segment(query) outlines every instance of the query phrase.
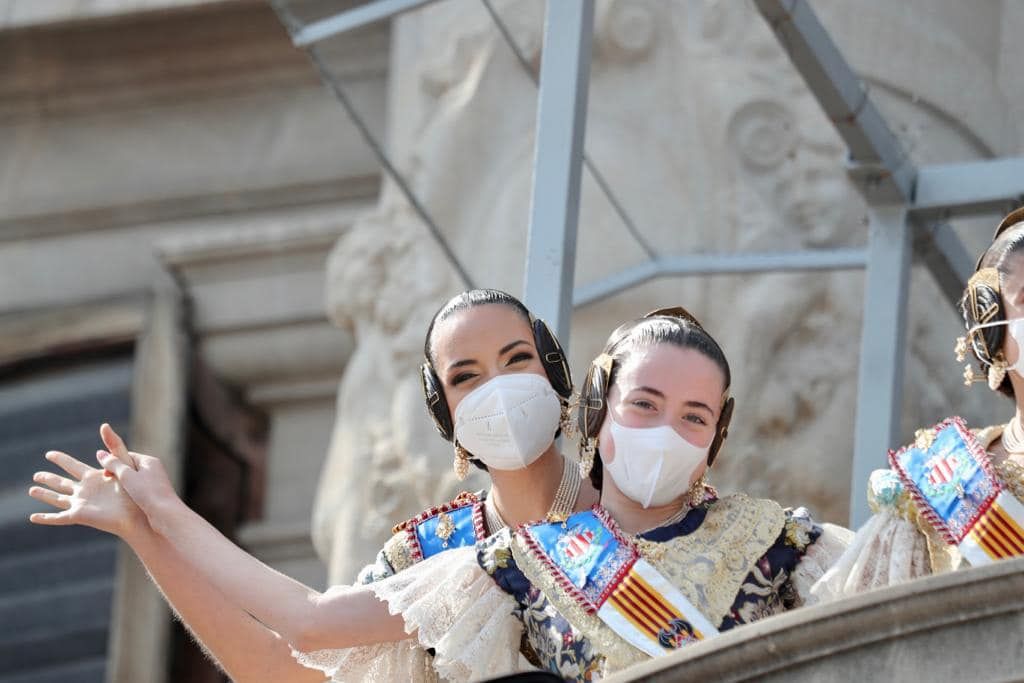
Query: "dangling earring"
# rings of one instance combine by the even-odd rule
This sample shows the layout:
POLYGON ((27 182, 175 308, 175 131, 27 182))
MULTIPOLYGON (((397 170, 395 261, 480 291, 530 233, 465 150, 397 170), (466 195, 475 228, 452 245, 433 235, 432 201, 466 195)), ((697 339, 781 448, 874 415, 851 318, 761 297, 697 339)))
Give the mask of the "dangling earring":
POLYGON ((967 349, 967 338, 963 336, 957 338, 956 343, 954 348, 954 352, 957 362, 964 362, 966 357, 967 349))
POLYGON ((577 424, 573 417, 576 407, 573 400, 566 400, 561 403, 561 410, 559 424, 560 431, 562 436, 568 438, 572 438, 576 436, 577 430, 577 424))
POLYGON ((992 391, 996 391, 1002 383, 1006 375, 1008 367, 1007 363, 1000 353, 992 362, 988 370, 988 386, 992 391))
POLYGON ((468 475, 469 469, 469 453, 456 441, 454 444, 454 450, 455 456, 453 466, 456 477, 461 481, 465 479, 468 475))
POLYGON ((597 444, 597 438, 590 437, 590 438, 581 439, 580 443, 578 464, 580 477, 585 480, 588 477, 593 466, 597 444))
POLYGON ((686 497, 686 502, 689 508, 696 507, 705 501, 706 490, 708 487, 705 474, 702 474, 691 486, 687 492, 686 497))

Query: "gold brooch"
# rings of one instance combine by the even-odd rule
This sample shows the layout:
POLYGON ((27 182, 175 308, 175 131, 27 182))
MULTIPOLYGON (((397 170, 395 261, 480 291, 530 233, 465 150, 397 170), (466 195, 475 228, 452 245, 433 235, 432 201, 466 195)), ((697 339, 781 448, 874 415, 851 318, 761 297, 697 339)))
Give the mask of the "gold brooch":
POLYGON ((665 544, 647 540, 648 539, 635 538, 634 542, 643 557, 654 562, 659 562, 664 559, 667 549, 665 544))
POLYGON ((438 524, 435 533, 442 541, 442 547, 447 548, 449 540, 455 531, 455 525, 451 517, 446 513, 441 512, 438 517, 438 524))

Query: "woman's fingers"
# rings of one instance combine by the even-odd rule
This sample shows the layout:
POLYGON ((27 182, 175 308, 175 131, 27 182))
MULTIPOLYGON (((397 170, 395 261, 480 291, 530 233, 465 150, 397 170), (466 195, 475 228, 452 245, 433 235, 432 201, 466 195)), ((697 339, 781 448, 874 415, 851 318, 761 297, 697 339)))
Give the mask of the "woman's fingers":
POLYGON ((103 442, 111 454, 119 460, 126 464, 134 470, 138 469, 137 461, 129 451, 121 438, 108 423, 103 423, 100 428, 100 435, 103 442))
POLYGON ((33 480, 37 483, 42 484, 59 493, 71 495, 74 491, 74 482, 69 479, 50 472, 41 472, 34 473, 33 480))
POLYGON ((112 474, 120 480, 128 472, 134 472, 134 468, 129 464, 106 451, 97 451, 96 457, 98 462, 102 465, 104 469, 112 474))
POLYGON ((76 479, 81 479, 89 470, 94 469, 67 454, 59 451, 50 451, 45 454, 45 458, 49 461, 55 464, 76 479))
POLYGON ((34 513, 29 516, 29 521, 36 524, 45 525, 70 525, 72 523, 67 513, 62 512, 60 513, 34 513))
POLYGON ((30 497, 62 510, 68 510, 71 506, 70 499, 66 496, 58 493, 49 489, 37 486, 33 486, 29 490, 30 497))

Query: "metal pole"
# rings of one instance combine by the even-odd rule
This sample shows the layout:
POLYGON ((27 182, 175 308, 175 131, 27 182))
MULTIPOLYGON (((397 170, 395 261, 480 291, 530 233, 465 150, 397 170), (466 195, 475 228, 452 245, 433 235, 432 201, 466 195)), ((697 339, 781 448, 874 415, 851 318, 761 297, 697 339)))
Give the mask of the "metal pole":
POLYGON ((586 306, 658 277, 777 272, 806 272, 810 271, 860 269, 866 266, 866 250, 861 247, 774 252, 704 253, 662 257, 625 269, 594 282, 574 288, 573 299, 575 307, 586 306))
POLYGON ((433 0, 376 0, 342 12, 304 26, 293 35, 293 44, 298 47, 307 47, 315 43, 378 21, 392 18, 396 15, 419 7, 433 0))
POLYGON ((594 0, 550 0, 547 4, 539 90, 535 156, 524 291, 524 302, 554 329, 563 346, 568 346, 574 274, 582 157, 588 94, 594 0))
POLYGON ((850 509, 850 525, 854 528, 864 523, 870 514, 866 497, 869 474, 875 469, 887 466, 887 451, 896 445, 899 437, 905 345, 905 318, 911 260, 911 232, 905 206, 879 206, 871 209, 858 385, 850 509))

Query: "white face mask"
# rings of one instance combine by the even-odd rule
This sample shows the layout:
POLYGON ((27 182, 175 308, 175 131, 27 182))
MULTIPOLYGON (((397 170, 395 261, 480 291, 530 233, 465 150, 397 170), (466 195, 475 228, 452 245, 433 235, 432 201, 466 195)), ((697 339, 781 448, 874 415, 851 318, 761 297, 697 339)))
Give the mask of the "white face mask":
POLYGON ((1024 318, 1017 318, 1007 322, 1008 331, 1009 335, 1015 340, 1018 348, 1018 357, 1014 364, 1008 369, 1015 370, 1019 375, 1024 376, 1024 318))
POLYGON ((454 433, 459 444, 490 468, 501 470, 515 470, 525 468, 534 462, 552 443, 560 421, 561 407, 557 395, 545 377, 530 372, 498 375, 472 391, 460 402, 455 411, 454 433))
POLYGON ((678 498, 689 489, 691 476, 701 464, 707 460, 709 447, 699 447, 692 444, 667 425, 651 428, 631 428, 617 424, 609 412, 610 434, 615 446, 615 456, 611 463, 605 463, 604 467, 622 493, 645 508, 664 505, 678 498))
POLYGON ((1008 370, 1014 370, 1024 378, 1024 318, 1015 318, 1015 319, 992 322, 977 325, 971 328, 968 333, 968 339, 975 332, 982 329, 1002 325, 1006 325, 1008 334, 1013 338, 1018 347, 1018 357, 1014 364, 1008 367, 1008 370))

